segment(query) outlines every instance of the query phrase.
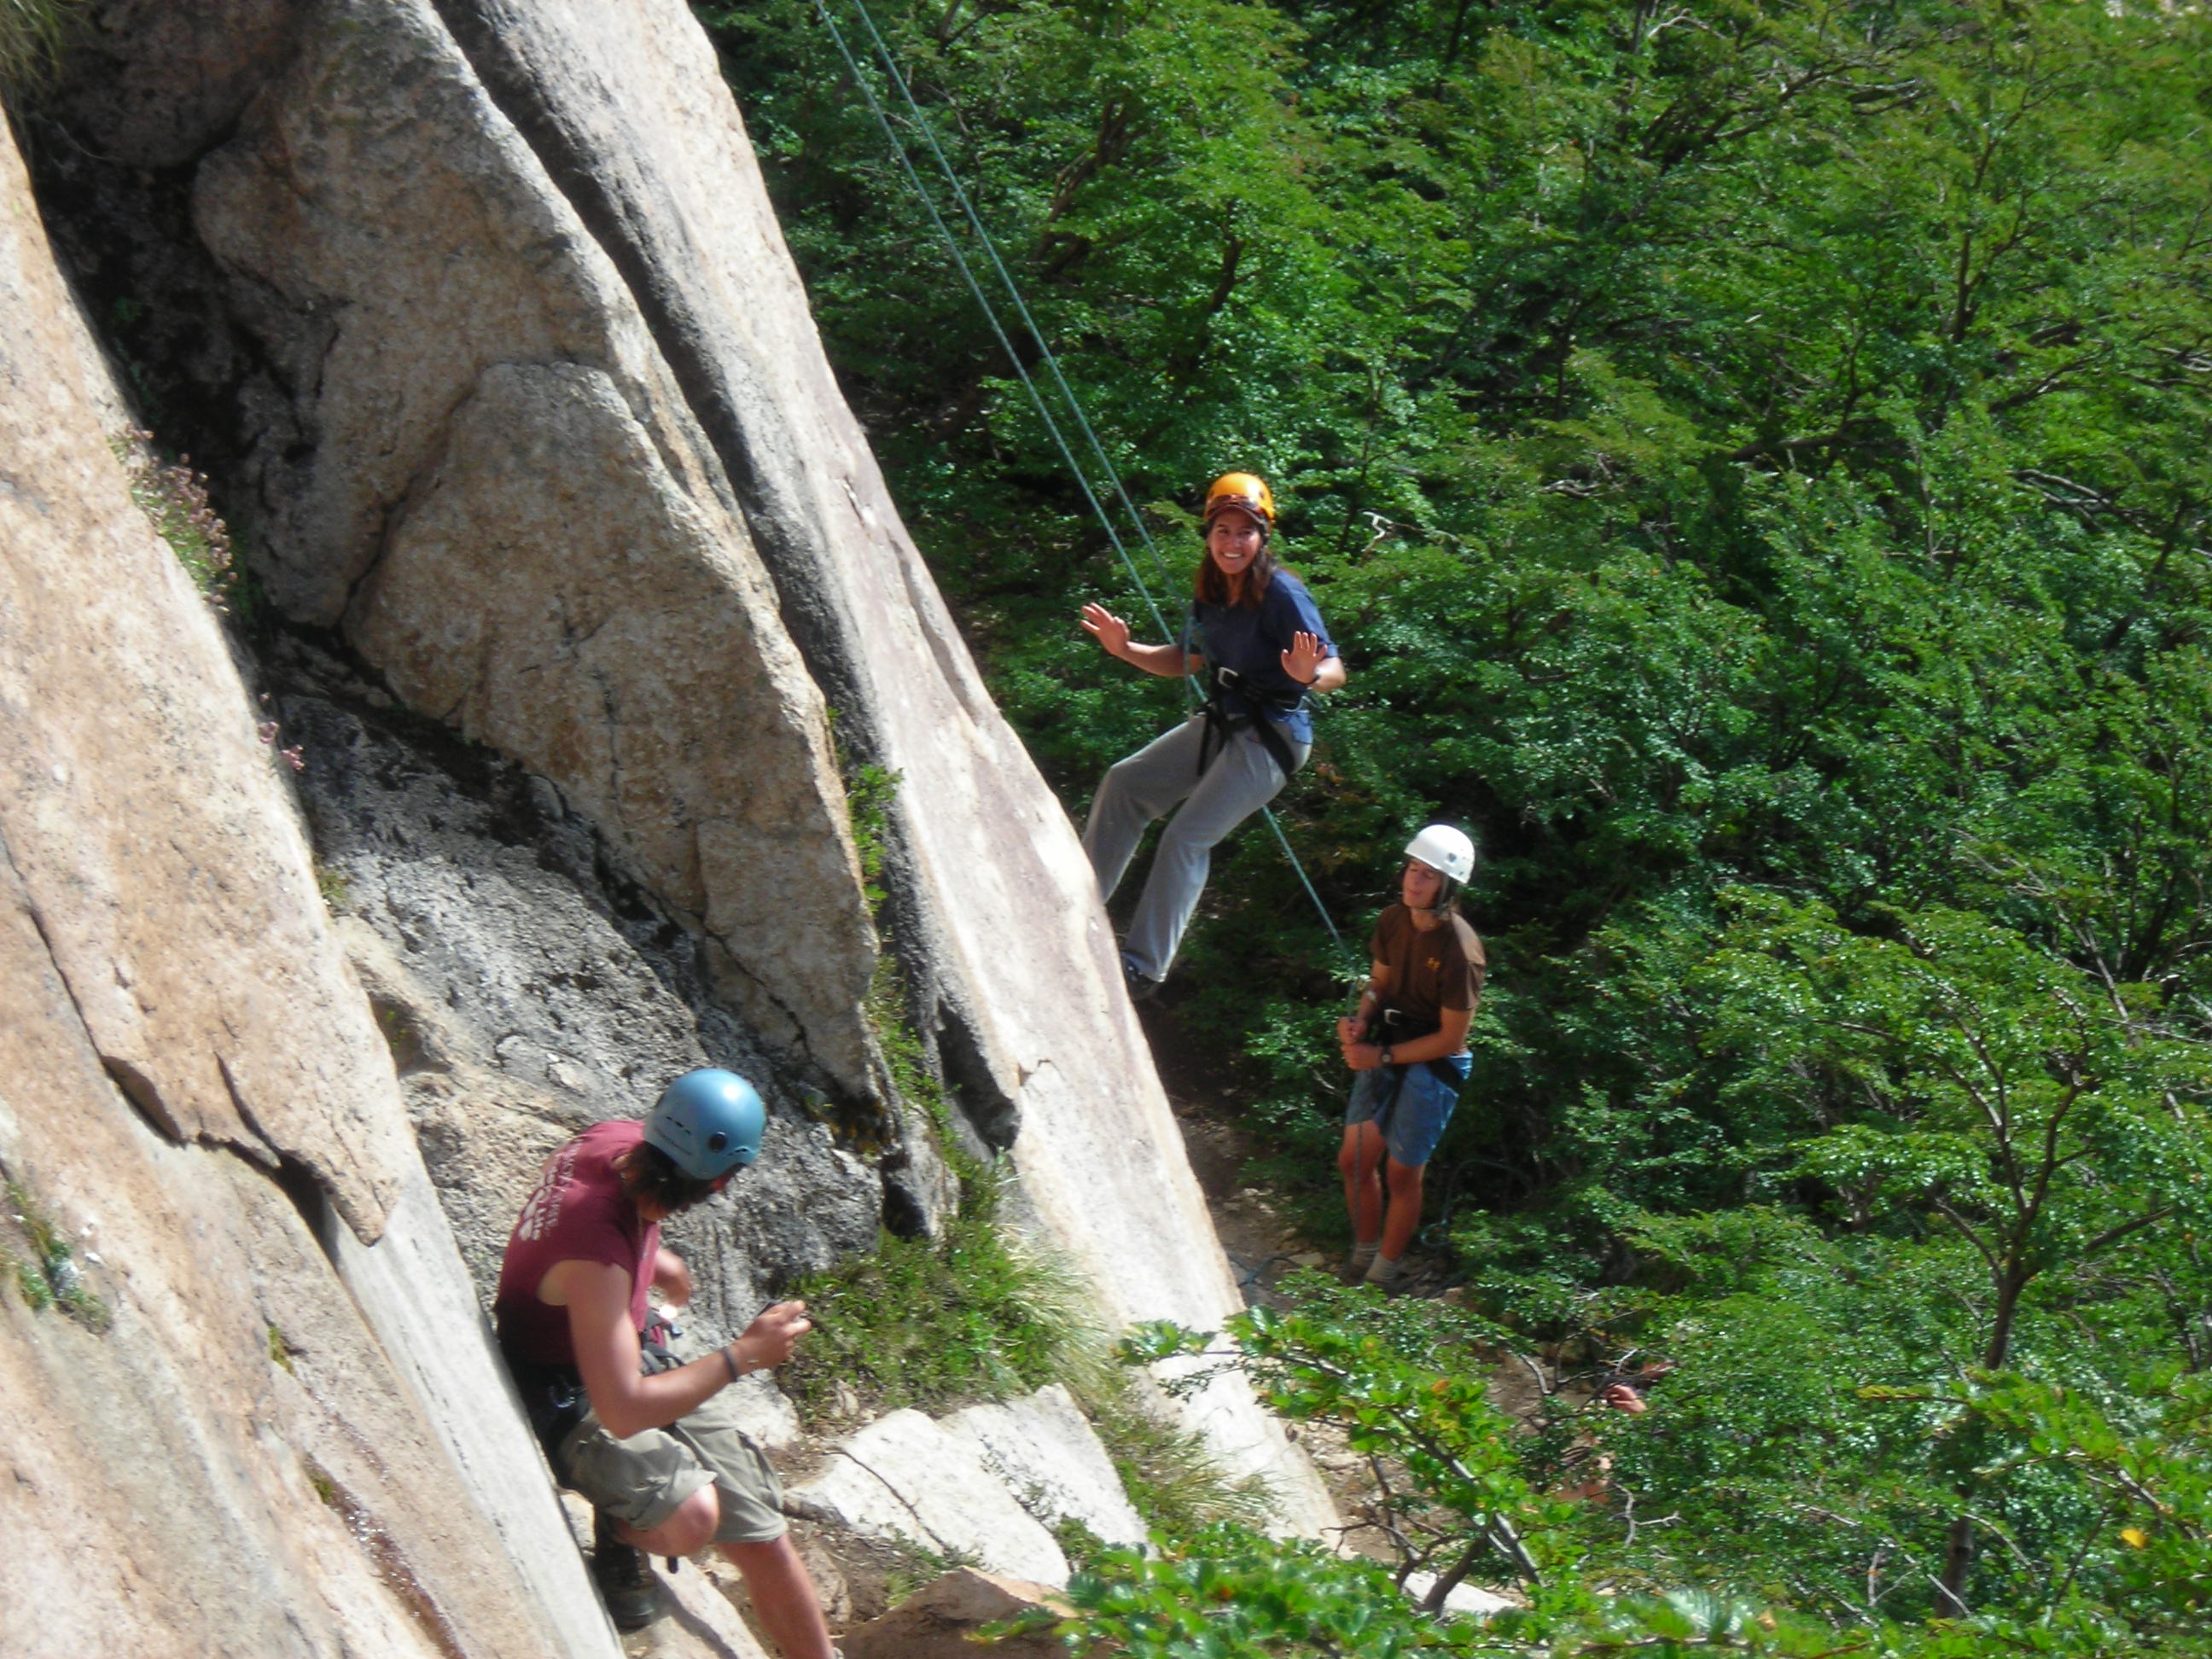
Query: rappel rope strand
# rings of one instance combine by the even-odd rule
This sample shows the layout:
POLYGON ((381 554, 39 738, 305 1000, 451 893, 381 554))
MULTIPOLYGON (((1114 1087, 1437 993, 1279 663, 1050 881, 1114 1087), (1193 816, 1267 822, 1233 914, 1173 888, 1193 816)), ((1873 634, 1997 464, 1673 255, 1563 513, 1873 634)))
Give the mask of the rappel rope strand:
MULTIPOLYGON (((1163 635, 1169 632, 1165 620, 1115 527, 1004 329, 996 313, 921 181, 889 119, 823 0, 815 0, 815 9, 824 24, 854 82, 885 135, 901 169, 949 252, 964 283, 983 313, 1058 450, 1139 592, 1163 635)), ((893 69, 893 80, 903 88, 903 82, 893 69)))
POLYGON ((1358 957, 1350 955, 1350 950, 1287 838, 1279 821, 1270 808, 1262 806, 1262 816, 1304 889, 1340 954, 1345 955, 1356 970, 1359 965, 1358 957))
POLYGON ((971 200, 934 137, 933 127, 924 116, 891 51, 876 25, 864 0, 853 1, 888 76, 905 103, 913 125, 921 137, 978 243, 989 260, 1031 341, 1036 345, 1074 421, 1164 582, 1173 582, 1173 574, 1085 412, 1079 399, 1060 370, 1058 360, 1034 319, 971 200))
MULTIPOLYGON (((880 129, 908 185, 921 204, 1057 448, 1164 637, 1176 637, 1104 507, 939 210, 823 0, 814 0, 814 8, 880 129)), ((1028 308, 967 194, 938 143, 863 0, 852 0, 888 76, 900 94, 973 233, 988 258, 1077 424, 1150 555, 1165 573, 1164 560, 1028 308)), ((1263 806, 1261 812, 1340 954, 1349 949, 1272 809, 1263 806)), ((1183 675, 1187 688, 1203 696, 1194 676, 1183 675)))

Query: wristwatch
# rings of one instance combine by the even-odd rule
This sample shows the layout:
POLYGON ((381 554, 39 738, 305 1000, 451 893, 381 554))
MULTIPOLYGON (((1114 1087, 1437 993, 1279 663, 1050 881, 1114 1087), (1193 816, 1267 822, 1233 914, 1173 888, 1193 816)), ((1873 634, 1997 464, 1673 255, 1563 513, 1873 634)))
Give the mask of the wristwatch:
POLYGON ((1389 1045, 1382 1045, 1380 1049, 1381 1064, 1387 1068, 1394 1064, 1392 1048, 1389 1045))

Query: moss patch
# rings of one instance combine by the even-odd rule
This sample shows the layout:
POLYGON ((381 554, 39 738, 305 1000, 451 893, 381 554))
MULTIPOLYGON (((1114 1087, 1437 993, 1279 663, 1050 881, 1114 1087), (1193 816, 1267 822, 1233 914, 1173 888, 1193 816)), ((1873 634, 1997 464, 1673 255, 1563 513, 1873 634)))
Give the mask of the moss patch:
POLYGON ((103 1334, 112 1326, 112 1314, 103 1301, 83 1284, 82 1271, 70 1241, 24 1183, 10 1176, 4 1184, 10 1238, 0 1243, 0 1260, 30 1307, 37 1312, 58 1307, 96 1334, 103 1334))

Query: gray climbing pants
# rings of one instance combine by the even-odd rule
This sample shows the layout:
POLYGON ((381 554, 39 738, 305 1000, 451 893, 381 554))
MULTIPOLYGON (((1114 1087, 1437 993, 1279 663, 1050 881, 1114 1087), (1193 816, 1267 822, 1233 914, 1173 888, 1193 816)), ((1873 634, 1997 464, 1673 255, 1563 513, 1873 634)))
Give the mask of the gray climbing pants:
MULTIPOLYGON (((1206 723, 1195 715, 1109 769, 1096 794, 1083 841, 1103 897, 1110 897, 1124 874, 1146 826, 1183 803, 1163 831, 1146 886, 1123 945, 1122 956, 1137 971, 1155 981, 1164 976, 1204 888, 1213 846, 1279 793, 1289 780, 1254 731, 1236 731, 1200 776, 1195 770, 1206 723)), ((1295 767, 1303 764, 1310 746, 1291 742, 1295 767)))

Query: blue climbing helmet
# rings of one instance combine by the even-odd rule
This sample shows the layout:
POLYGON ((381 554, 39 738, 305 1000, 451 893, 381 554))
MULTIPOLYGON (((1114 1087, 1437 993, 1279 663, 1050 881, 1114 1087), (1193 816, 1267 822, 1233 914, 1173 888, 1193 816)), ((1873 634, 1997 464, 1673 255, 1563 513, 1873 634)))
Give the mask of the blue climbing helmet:
POLYGON ((645 1121, 642 1139, 668 1156, 681 1171, 701 1181, 720 1182, 739 1167, 751 1164, 758 1155, 765 1123, 765 1111, 758 1093, 747 1081, 729 1071, 712 1067, 694 1070, 670 1083, 645 1121))

